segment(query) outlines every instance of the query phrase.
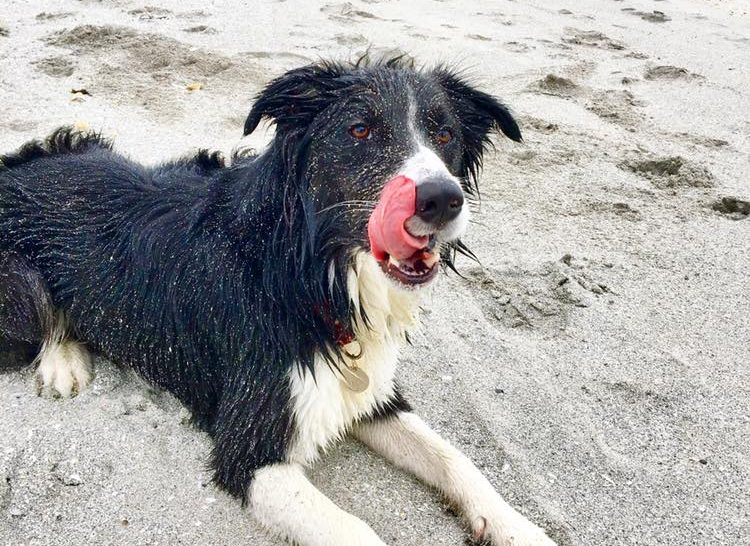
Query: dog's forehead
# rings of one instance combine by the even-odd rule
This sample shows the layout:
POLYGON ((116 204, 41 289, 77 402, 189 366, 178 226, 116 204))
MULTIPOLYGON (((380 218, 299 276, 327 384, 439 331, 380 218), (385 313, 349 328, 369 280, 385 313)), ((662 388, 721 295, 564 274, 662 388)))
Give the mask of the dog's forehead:
POLYGON ((387 105, 389 110, 394 111, 402 110, 423 111, 431 107, 436 103, 444 99, 445 95, 437 81, 428 74, 417 70, 380 70, 370 79, 369 86, 382 104, 387 105))

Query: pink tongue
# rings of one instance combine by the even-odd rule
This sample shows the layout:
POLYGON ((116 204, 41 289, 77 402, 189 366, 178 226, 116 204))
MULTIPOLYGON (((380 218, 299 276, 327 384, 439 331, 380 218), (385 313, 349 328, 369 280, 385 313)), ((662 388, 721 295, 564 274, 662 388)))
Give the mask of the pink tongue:
POLYGON ((372 254, 379 261, 385 261, 389 255, 399 260, 404 260, 414 255, 419 250, 427 246, 429 237, 414 237, 405 230, 404 222, 415 214, 416 206, 416 185, 414 181, 404 176, 396 176, 385 185, 378 203, 370 217, 368 225, 368 232, 372 254))

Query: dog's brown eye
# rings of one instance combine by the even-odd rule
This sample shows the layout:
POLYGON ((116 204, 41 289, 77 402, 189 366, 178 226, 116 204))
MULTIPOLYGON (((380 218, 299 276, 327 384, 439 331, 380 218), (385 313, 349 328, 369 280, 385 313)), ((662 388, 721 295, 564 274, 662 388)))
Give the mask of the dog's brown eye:
POLYGON ((363 124, 356 124, 350 127, 349 131, 352 136, 358 140, 364 140, 370 137, 371 131, 369 127, 363 124))
POLYGON ((453 137, 453 134, 451 130, 447 128, 442 128, 437 132, 436 137, 437 142, 442 145, 446 144, 452 141, 453 137))

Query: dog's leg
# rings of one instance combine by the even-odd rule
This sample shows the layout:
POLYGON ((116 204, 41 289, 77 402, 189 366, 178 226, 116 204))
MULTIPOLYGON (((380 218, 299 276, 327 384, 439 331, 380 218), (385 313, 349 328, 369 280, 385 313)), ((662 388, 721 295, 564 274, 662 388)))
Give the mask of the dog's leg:
POLYGON ((398 412, 388 416, 371 420, 358 424, 353 433, 367 445, 398 466, 411 472, 428 484, 438 489, 461 510, 467 519, 476 540, 484 540, 495 546, 555 546, 544 531, 525 518, 504 501, 470 460, 432 430, 415 414, 408 412, 398 412))
POLYGON ((31 364, 37 356, 44 341, 45 335, 54 313, 50 294, 46 284, 40 273, 26 259, 14 252, 0 251, 0 369, 9 369, 18 368, 31 364))
POLYGON ((264 467, 255 472, 252 484, 249 491, 249 501, 255 516, 261 524, 274 534, 279 535, 301 546, 385 546, 372 529, 358 518, 342 510, 317 489, 305 476, 301 466, 296 464, 277 464, 264 467))
POLYGON ((84 345, 67 337, 69 326, 63 314, 58 311, 54 324, 49 332, 38 357, 37 380, 39 394, 66 398, 77 394, 88 385, 92 377, 91 356, 84 345))
POLYGON ((13 365, 12 358, 21 358, 17 364, 28 364, 30 359, 38 363, 37 380, 39 394, 67 397, 79 393, 91 380, 91 359, 84 345, 71 339, 71 326, 62 312, 55 310, 48 286, 40 272, 18 253, 0 251, 0 354, 0 364, 4 367, 13 365))
POLYGON ((38 362, 37 376, 40 393, 67 397, 78 392, 88 384, 91 378, 91 358, 83 345, 70 339, 71 328, 63 313, 55 310, 48 287, 40 272, 18 253, 0 251, 0 366, 28 365, 31 361, 38 362))

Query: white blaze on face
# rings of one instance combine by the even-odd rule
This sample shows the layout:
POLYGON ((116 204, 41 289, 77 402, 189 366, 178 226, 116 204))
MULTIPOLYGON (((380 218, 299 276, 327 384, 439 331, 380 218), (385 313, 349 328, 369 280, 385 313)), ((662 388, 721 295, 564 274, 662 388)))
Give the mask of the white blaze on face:
MULTIPOLYGON (((450 180, 463 192, 459 179, 451 174, 445 163, 424 141, 423 137, 416 128, 416 115, 417 111, 415 98, 411 95, 408 116, 408 123, 413 140, 416 146, 415 153, 405 161, 398 174, 414 180, 419 192, 419 185, 429 179, 440 178, 450 180)), ((434 233, 439 241, 449 241, 460 237, 465 231, 469 221, 469 210, 465 203, 460 213, 456 218, 435 234, 433 228, 415 216, 408 220, 406 224, 409 232, 416 236, 430 235, 434 233)))
POLYGON ((456 184, 460 186, 458 180, 451 174, 443 161, 434 151, 418 141, 417 149, 413 156, 408 158, 402 167, 400 173, 414 180, 418 186, 421 182, 430 178, 437 177, 447 178, 453 180, 456 184))

